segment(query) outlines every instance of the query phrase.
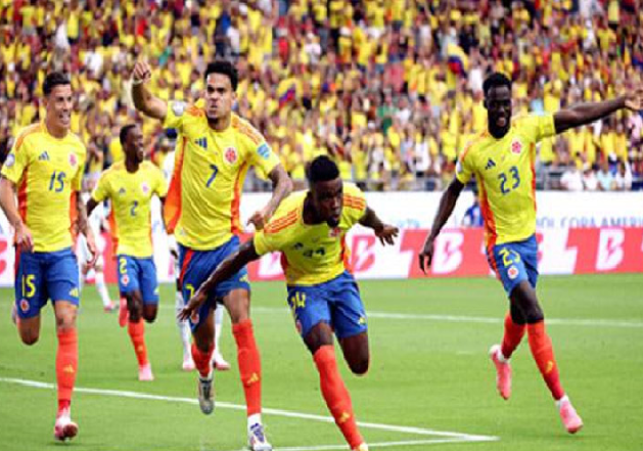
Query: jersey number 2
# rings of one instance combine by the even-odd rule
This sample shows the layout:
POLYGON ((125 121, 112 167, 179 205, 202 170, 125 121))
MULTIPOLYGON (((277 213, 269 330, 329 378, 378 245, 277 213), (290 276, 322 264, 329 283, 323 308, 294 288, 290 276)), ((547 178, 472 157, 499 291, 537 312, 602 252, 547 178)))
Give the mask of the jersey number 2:
POLYGON ((509 178, 506 173, 499 173, 498 177, 500 181, 500 189, 502 194, 505 195, 519 187, 521 180, 519 174, 518 168, 516 166, 512 166, 509 171, 512 181, 512 186, 508 188, 507 183, 509 178))

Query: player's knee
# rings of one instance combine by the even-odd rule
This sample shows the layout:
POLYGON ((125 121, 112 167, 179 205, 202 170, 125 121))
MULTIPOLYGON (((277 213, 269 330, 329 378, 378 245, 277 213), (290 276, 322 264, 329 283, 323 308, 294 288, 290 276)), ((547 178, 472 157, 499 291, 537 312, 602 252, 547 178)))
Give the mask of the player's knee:
POLYGON ((544 317, 542 310, 538 304, 530 305, 524 312, 524 316, 528 324, 531 324, 542 321, 544 317))
POLYGON ((143 316, 143 317, 147 323, 152 323, 156 320, 157 314, 157 312, 155 311, 149 312, 151 311, 144 311, 143 316))
POLYGON ((20 335, 21 339, 24 344, 29 346, 33 345, 37 342, 39 338, 39 334, 33 332, 27 331, 25 332, 21 332, 20 335))
POLYGON ((57 331, 64 331, 72 329, 75 327, 75 315, 64 315, 66 316, 57 317, 56 320, 56 325, 57 331))
POLYGON ((362 357, 349 363, 349 367, 354 374, 358 376, 363 376, 368 372, 370 361, 368 357, 362 357))

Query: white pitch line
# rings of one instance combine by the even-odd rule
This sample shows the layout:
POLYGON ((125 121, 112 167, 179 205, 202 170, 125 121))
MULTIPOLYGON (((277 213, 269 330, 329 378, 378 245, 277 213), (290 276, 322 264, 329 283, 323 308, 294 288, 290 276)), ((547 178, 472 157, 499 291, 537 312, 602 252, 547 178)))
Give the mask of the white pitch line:
MULTIPOLYGON (((368 429, 374 429, 425 436, 449 437, 444 441, 461 441, 468 442, 491 441, 500 440, 494 436, 476 435, 446 431, 440 431, 423 428, 390 425, 377 423, 357 422, 358 426, 368 429)), ((193 398, 175 397, 150 394, 138 392, 75 387, 75 392, 128 398, 198 404, 197 400, 193 398)), ((334 419, 326 416, 289 411, 280 409, 262 408, 262 413, 271 415, 309 420, 328 423, 334 423, 334 419)), ((0 382, 11 383, 35 388, 54 389, 54 384, 37 381, 14 378, 0 378, 0 382)), ((247 406, 218 401, 215 407, 220 408, 245 411, 247 406)), ((313 449, 305 448, 295 448, 304 451, 313 449)), ((337 449, 345 449, 344 445, 337 449)), ((394 446, 382 444, 380 446, 394 446)), ((335 449, 337 448, 322 448, 326 449, 335 449)))
MULTIPOLYGON (((393 319, 410 320, 424 320, 442 322, 469 323, 492 324, 503 324, 505 319, 490 317, 464 316, 456 315, 424 314, 400 313, 375 311, 371 311, 366 313, 369 318, 393 319)), ((634 320, 589 319, 565 318, 546 318, 545 320, 547 325, 557 325, 589 327, 638 328, 643 328, 643 322, 634 320)), ((256 306, 258 307, 252 307, 252 311, 264 312, 268 313, 273 312, 290 312, 289 308, 269 307, 256 306)))

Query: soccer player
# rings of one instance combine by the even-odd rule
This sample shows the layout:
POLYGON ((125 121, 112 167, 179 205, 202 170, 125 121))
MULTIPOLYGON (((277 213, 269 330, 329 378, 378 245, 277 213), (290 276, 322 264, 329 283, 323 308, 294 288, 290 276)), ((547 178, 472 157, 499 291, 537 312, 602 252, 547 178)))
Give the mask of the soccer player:
POLYGON ((118 281, 121 298, 126 299, 129 316, 128 331, 138 360, 140 381, 150 381, 154 379, 144 339, 144 320, 150 324, 156 319, 159 299, 157 275, 153 257, 153 249, 151 223, 151 201, 153 195, 157 195, 163 204, 168 188, 162 171, 149 161, 144 161, 145 155, 142 132, 138 126, 132 124, 121 127, 120 138, 126 161, 117 163, 102 174, 86 206, 89 215, 98 204, 106 199, 110 199, 112 206, 110 218, 112 235, 117 246, 118 281))
MULTIPOLYGON (((205 74, 204 107, 188 106, 178 100, 167 104, 150 93, 144 84, 152 74, 149 65, 144 62, 137 62, 134 69, 132 94, 136 108, 146 115, 163 121, 164 128, 175 128, 182 138, 165 207, 165 220, 169 233, 174 232, 179 248, 181 273, 180 280, 184 299, 189 299, 222 260, 238 248, 241 229, 239 210, 242 186, 249 167, 253 164, 273 181, 273 194, 266 206, 251 217, 249 222, 259 230, 272 215, 283 198, 289 194, 292 184, 278 158, 272 151, 261 134, 247 122, 232 112, 232 105, 235 100, 238 77, 235 67, 230 62, 215 62, 208 65, 205 74)), ((199 373, 199 404, 204 414, 211 414, 214 408, 211 357, 213 353, 213 310, 221 299, 230 315, 238 353, 238 363, 246 401, 248 422, 248 439, 251 450, 260 451, 273 449, 265 437, 261 417, 261 363, 249 315, 250 294, 246 268, 241 268, 213 291, 200 314, 190 321, 194 342, 191 350, 195 365, 199 373)))
POLYGON ((78 426, 70 418, 71 399, 77 371, 78 357, 76 319, 79 302, 79 274, 77 261, 72 249, 72 226, 86 236, 89 249, 96 256, 94 238, 87 227, 85 207, 80 197, 86 149, 79 137, 70 132, 70 121, 73 104, 73 95, 70 81, 63 73, 55 72, 46 76, 43 87, 46 116, 42 122, 29 126, 20 133, 2 168, 0 186, 0 204, 15 233, 16 258, 15 297, 15 318, 20 337, 25 344, 32 345, 37 342, 40 332, 40 311, 50 298, 53 303, 58 341, 56 360, 56 372, 58 392, 58 411, 54 428, 54 435, 57 440, 71 439, 78 434, 78 426))
POLYGON ((345 358, 352 372, 358 375, 364 375, 370 365, 366 317, 356 281, 348 269, 350 253, 345 244, 345 234, 357 223, 373 229, 381 242, 391 244, 399 229, 383 223, 367 205, 364 194, 354 185, 342 182, 337 165, 326 156, 319 156, 311 162, 308 173, 310 190, 292 194, 284 201, 266 227, 227 258, 199 288, 180 315, 183 320, 202 313, 202 306, 219 285, 250 262, 269 252, 280 251, 288 287, 288 301, 296 321, 296 326, 312 355, 319 372, 322 395, 334 419, 352 450, 367 451, 367 447, 358 430, 349 395, 337 367, 333 343, 333 330, 339 341, 345 358))
POLYGON ((502 74, 494 73, 485 80, 483 87, 485 99, 484 104, 488 112, 488 130, 480 134, 466 146, 459 159, 455 178, 444 193, 430 233, 419 256, 419 266, 423 271, 431 264, 435 239, 451 214, 462 189, 475 174, 479 186, 481 206, 486 236, 488 262, 502 282, 510 303, 510 310, 506 317, 502 344, 491 346, 490 357, 497 370, 497 389, 505 400, 511 395, 511 375, 510 358, 526 332, 532 355, 556 403, 563 423, 568 432, 575 433, 584 425, 562 387, 550 339, 545 330, 544 316, 536 295, 538 247, 535 236, 536 205, 535 178, 536 143, 542 139, 605 117, 620 109, 640 110, 643 106, 643 88, 624 96, 603 102, 580 104, 553 114, 529 115, 512 119, 511 81, 502 74))
MULTIPOLYGON (((221 353, 219 344, 220 340, 223 322, 223 309, 215 309, 214 316, 214 350, 212 358, 212 364, 215 369, 221 371, 228 371, 231 365, 226 361, 221 353)), ((188 323, 177 319, 176 322, 183 349, 183 354, 182 369, 185 371, 191 371, 195 369, 194 362, 191 355, 190 328, 188 323)), ((185 304, 181 290, 180 279, 180 273, 178 249, 175 237, 171 234, 168 234, 169 248, 170 252, 174 259, 174 264, 175 284, 176 288, 175 295, 175 306, 177 315, 181 311, 185 304)), ((178 135, 176 148, 173 152, 168 153, 163 163, 163 170, 165 177, 168 182, 171 180, 174 167, 175 158, 176 154, 179 150, 182 137, 178 135)), ((201 99, 196 104, 197 107, 204 105, 201 99)))

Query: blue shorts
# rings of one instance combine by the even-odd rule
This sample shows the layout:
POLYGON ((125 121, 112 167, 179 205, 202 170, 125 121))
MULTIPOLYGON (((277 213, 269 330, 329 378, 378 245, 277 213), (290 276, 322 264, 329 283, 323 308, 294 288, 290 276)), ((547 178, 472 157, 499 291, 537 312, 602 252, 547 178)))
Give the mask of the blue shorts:
MULTIPOLYGON (((198 251, 179 245, 179 265, 181 269, 179 279, 184 302, 187 303, 193 294, 225 258, 237 250, 239 246, 239 238, 235 236, 227 242, 211 251, 198 251)), ((215 307, 216 300, 225 297, 231 291, 237 289, 244 289, 250 292, 250 286, 247 271, 245 267, 230 278, 216 286, 206 302, 201 307, 197 315, 193 315, 189 320, 192 331, 205 321, 211 309, 215 307)))
POLYGON ((502 282, 507 295, 510 296, 513 289, 523 281, 528 280, 532 287, 536 288, 538 277, 537 261, 538 245, 535 235, 523 241, 501 244, 493 246, 491 254, 487 253, 488 260, 491 267, 496 273, 502 282))
POLYGON ((76 257, 70 247, 64 250, 53 252, 16 252, 16 259, 15 298, 18 316, 24 319, 38 316, 40 311, 46 304, 49 298, 53 301, 66 301, 79 306, 79 271, 76 257))
POLYGON ((118 271, 118 283, 121 296, 126 296, 136 291, 140 291, 142 299, 144 305, 154 304, 158 304, 159 300, 159 292, 156 268, 152 257, 142 258, 125 255, 117 255, 118 271))
POLYGON ((301 336, 306 337, 312 328, 320 322, 326 322, 334 329, 336 336, 340 339, 357 335, 367 331, 366 313, 360 295, 358 286, 352 274, 345 272, 331 280, 321 284, 310 286, 288 286, 288 302, 296 322, 296 326, 301 336))

